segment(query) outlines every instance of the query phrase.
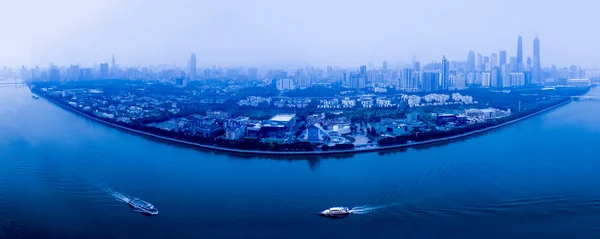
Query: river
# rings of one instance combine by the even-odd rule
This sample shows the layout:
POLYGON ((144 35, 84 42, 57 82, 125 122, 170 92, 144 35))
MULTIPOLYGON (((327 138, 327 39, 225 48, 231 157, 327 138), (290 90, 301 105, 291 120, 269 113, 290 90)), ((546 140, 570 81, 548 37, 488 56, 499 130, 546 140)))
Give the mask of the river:
MULTIPOLYGON (((511 125, 481 135, 443 144, 412 149, 335 156, 282 158, 244 157, 165 144, 106 126, 69 112, 43 99, 32 99, 28 88, 20 86, 0 86, 0 238, 332 238, 598 238, 600 234, 600 140, 600 101, 589 100, 577 101, 511 125), (158 216, 150 217, 134 212, 120 199, 122 195, 141 198, 155 205, 161 211, 158 216), (361 207, 369 209, 339 220, 318 217, 317 212, 333 206, 361 207)), ((588 95, 600 95, 600 88, 593 88, 588 95)))

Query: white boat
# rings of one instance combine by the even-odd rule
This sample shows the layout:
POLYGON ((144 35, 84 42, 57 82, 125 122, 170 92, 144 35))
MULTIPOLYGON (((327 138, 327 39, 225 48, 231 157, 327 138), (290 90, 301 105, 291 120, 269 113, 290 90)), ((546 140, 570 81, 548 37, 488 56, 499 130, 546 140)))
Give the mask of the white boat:
POLYGON ((158 214, 158 210, 151 204, 142 200, 135 198, 132 199, 128 201, 128 203, 130 206, 136 210, 145 214, 152 215, 156 215, 158 214))
POLYGON ((346 207, 333 207, 331 208, 330 208, 320 212, 319 213, 320 216, 329 217, 339 218, 344 217, 350 214, 352 212, 346 207))

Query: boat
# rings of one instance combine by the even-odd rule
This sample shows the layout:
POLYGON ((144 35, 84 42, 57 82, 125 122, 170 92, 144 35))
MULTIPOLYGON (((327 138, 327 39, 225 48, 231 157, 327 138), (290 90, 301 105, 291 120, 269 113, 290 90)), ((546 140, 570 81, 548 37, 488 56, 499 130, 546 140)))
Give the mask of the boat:
POLYGON ((39 97, 35 95, 32 95, 32 98, 35 99, 39 99, 39 97))
POLYGON ((346 216, 350 214, 352 212, 346 207, 333 207, 331 208, 330 208, 320 212, 319 213, 320 216, 336 218, 341 218, 346 216))
POLYGON ((151 204, 142 200, 137 198, 134 198, 130 200, 129 199, 128 203, 133 209, 137 210, 142 213, 149 215, 156 215, 158 214, 158 210, 151 204))

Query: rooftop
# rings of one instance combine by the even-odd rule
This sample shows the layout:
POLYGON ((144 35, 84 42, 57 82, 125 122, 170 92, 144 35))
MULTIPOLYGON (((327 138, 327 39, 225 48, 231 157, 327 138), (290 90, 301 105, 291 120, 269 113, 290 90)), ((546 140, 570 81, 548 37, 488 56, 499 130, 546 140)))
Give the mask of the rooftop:
POLYGON ((292 120, 295 116, 295 114, 279 114, 281 115, 276 115, 270 119, 271 121, 280 122, 288 122, 292 120))

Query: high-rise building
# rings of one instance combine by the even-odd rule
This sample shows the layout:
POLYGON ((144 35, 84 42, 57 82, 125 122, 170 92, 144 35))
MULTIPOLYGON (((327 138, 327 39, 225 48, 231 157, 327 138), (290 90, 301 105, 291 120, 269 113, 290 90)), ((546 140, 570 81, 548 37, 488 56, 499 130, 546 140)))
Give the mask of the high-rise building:
POLYGON ((283 91, 291 90, 295 89, 294 82, 290 79, 281 79, 276 82, 276 86, 278 90, 283 91))
POLYGON ((512 72, 514 73, 510 73, 510 78, 511 86, 521 86, 525 85, 525 83, 524 74, 521 72, 512 72))
POLYGON ((516 66, 518 66, 517 59, 516 57, 510 57, 509 62, 509 64, 508 64, 510 67, 511 72, 512 72, 516 71, 518 67, 516 66))
POLYGON ((93 78, 92 71, 92 69, 90 68, 83 68, 85 69, 80 69, 79 75, 79 79, 85 80, 89 80, 93 78))
POLYGON ((114 70, 112 71, 116 70, 116 63, 115 58, 113 53, 112 57, 111 66, 111 70, 114 70))
MULTIPOLYGON (((501 71, 501 67, 494 67, 490 73, 490 86, 494 88, 501 87, 502 85, 501 71)), ((504 67, 505 63, 502 67, 504 67)))
POLYGON ((360 74, 364 77, 368 76, 367 75, 367 66, 365 65, 361 65, 360 68, 360 74))
POLYGON ((522 44, 522 37, 520 36, 518 36, 517 57, 517 63, 516 67, 518 67, 513 71, 517 72, 521 72, 523 69, 522 70, 523 62, 522 44))
POLYGON ((388 65, 387 61, 383 61, 382 68, 383 70, 387 70, 388 69, 388 65))
POLYGON ((418 61, 413 61, 413 70, 416 72, 420 72, 421 66, 420 67, 420 62, 418 61))
POLYGON ((467 58, 467 70, 470 71, 474 71, 475 69, 475 55, 474 51, 469 51, 467 58))
POLYGON ((477 69, 481 69, 482 65, 483 58, 481 54, 479 52, 477 55, 477 62, 476 67, 477 69))
POLYGON ((481 67, 480 71, 489 71, 490 69, 490 57, 486 56, 483 59, 483 63, 481 67))
POLYGON ((60 72, 58 68, 56 66, 52 65, 51 64, 49 71, 49 78, 48 76, 49 81, 56 82, 60 81, 60 72))
MULTIPOLYGON (((512 71, 512 69, 510 65, 503 65, 501 74, 502 82, 501 87, 510 87, 511 85, 511 77, 510 75, 512 71)), ((515 60, 516 62, 516 59, 515 60)))
POLYGON ((532 59, 529 57, 528 57, 526 62, 526 66, 525 70, 527 71, 531 71, 532 67, 532 59))
POLYGON ((492 53, 494 54, 491 54, 491 63, 490 61, 491 68, 493 68, 497 66, 498 66, 498 58, 496 53, 492 53))
POLYGON ((506 50, 505 52, 504 50, 499 52, 499 66, 503 66, 503 65, 507 64, 507 55, 506 50))
POLYGON ((419 89, 421 84, 421 73, 417 71, 413 71, 413 81, 411 87, 413 89, 419 89))
POLYGON ((118 76, 118 68, 116 64, 116 59, 115 61, 114 53, 112 56, 111 65, 109 71, 109 76, 113 78, 117 78, 118 76))
POLYGON ((439 89, 440 73, 438 72, 427 72, 423 73, 423 89, 421 89, 425 92, 431 92, 438 91, 439 89))
POLYGON ((414 77, 412 71, 412 69, 408 68, 404 69, 403 68, 402 79, 402 84, 403 82, 402 88, 406 89, 408 88, 412 88, 414 84, 414 77))
POLYGON ((196 57, 194 53, 192 53, 189 61, 188 70, 188 76, 189 80, 195 80, 196 78, 196 57))
POLYGON ((98 77, 102 79, 106 79, 109 78, 109 68, 108 63, 101 63, 99 67, 99 73, 98 77))
POLYGON ((357 89, 361 89, 366 88, 366 80, 364 76, 359 74, 357 75, 351 75, 350 78, 350 88, 357 89))
POLYGON ((483 72, 481 78, 482 76, 482 81, 481 86, 485 88, 487 88, 491 86, 491 73, 489 72, 483 72))
POLYGON ((441 89, 443 90, 447 90, 449 87, 449 63, 445 56, 443 56, 442 61, 441 80, 441 89))
POLYGON ((80 67, 77 65, 72 65, 69 67, 67 80, 73 81, 81 79, 80 78, 80 67))
POLYGON ((536 37, 533 42, 533 56, 532 77, 532 83, 537 84, 538 84, 542 83, 541 74, 540 50, 540 42, 538 38, 539 37, 536 37))
POLYGON ((458 89, 462 89, 466 88, 465 74, 464 76, 464 74, 459 72, 459 73, 456 74, 451 76, 452 82, 451 80, 452 86, 453 88, 458 89))

